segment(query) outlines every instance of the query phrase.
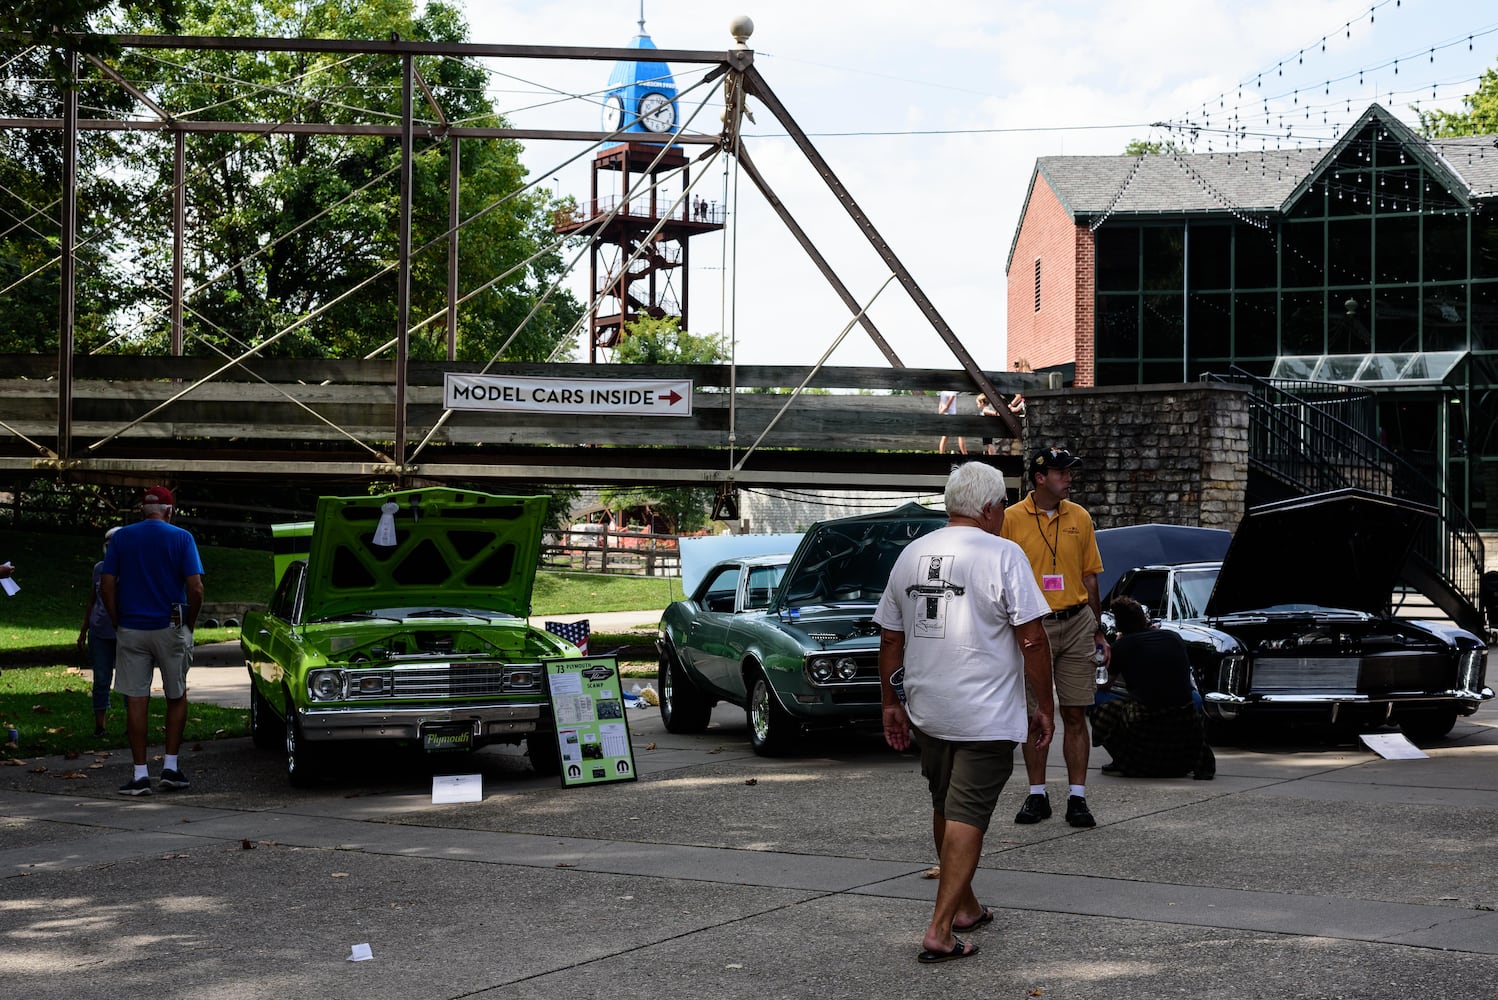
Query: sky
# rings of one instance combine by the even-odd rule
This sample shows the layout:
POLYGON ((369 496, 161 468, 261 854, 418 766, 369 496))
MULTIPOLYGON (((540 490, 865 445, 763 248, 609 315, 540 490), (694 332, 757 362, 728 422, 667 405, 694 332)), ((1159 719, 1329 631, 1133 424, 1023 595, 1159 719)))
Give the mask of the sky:
MULTIPOLYGON (((1192 142, 1190 130, 1154 127, 1162 122, 1195 127, 1194 151, 1329 144, 1375 100, 1412 123, 1421 109, 1459 110, 1483 71, 1498 65, 1498 7, 1469 0, 1261 0, 1257 3, 1065 0, 926 0, 925 4, 867 0, 850 13, 840 5, 783 0, 646 0, 645 29, 659 49, 727 50, 732 18, 750 16, 755 66, 973 357, 987 370, 1005 369, 1005 263, 1038 156, 1122 154, 1131 139, 1192 142)), ((691 242, 691 332, 726 335, 739 364, 887 365, 883 355, 857 326, 839 341, 851 315, 747 178, 719 159, 694 190, 729 207, 732 224, 723 236, 699 236, 691 242)), ((768 110, 752 99, 744 140, 766 180, 871 316, 906 367, 957 368, 961 365, 896 282, 882 288, 890 272, 768 110)), ((640 0, 470 0, 464 5, 474 42, 582 46, 626 46, 637 32, 640 0)), ((596 129, 611 62, 490 60, 495 105, 517 127, 596 129)), ((586 199, 592 154, 581 144, 527 141, 524 162, 541 185, 586 199)), ((697 131, 714 131, 721 111, 721 87, 699 89, 680 103, 682 119, 692 116, 699 94, 712 89, 712 103, 693 120, 697 131)), ((703 68, 672 66, 679 91, 701 80, 703 68)), ((586 297, 586 258, 569 288, 586 297)))

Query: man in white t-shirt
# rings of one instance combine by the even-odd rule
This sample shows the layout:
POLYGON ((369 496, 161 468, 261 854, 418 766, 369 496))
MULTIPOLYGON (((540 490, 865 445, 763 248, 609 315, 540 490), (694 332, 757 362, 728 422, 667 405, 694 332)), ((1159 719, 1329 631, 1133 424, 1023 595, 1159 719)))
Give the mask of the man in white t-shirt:
POLYGON ((894 750, 907 750, 914 737, 932 796, 933 832, 941 867, 933 918, 924 935, 919 962, 932 963, 970 956, 979 949, 955 935, 992 921, 993 911, 976 900, 971 884, 991 815, 1012 769, 1015 748, 1031 734, 1037 747, 1048 747, 1054 728, 1054 703, 1048 695, 1027 714, 1025 690, 1051 692, 1049 645, 1041 619, 1050 610, 1020 547, 998 536, 1004 520, 1005 486, 1002 474, 988 465, 971 461, 953 469, 945 489, 948 525, 911 542, 897 559, 873 619, 881 627, 880 666, 885 738, 894 750))

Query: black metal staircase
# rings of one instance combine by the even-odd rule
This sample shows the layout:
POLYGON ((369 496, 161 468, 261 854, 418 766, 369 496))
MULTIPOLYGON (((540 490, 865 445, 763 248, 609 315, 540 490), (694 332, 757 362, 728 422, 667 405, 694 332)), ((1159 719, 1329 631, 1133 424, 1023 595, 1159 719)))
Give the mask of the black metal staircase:
POLYGON ((1249 471, 1247 499, 1248 505, 1349 487, 1416 501, 1434 509, 1438 513, 1419 534, 1402 573, 1403 583, 1427 598, 1460 627, 1485 635, 1482 611, 1483 545, 1475 525, 1436 481, 1382 445, 1375 436, 1376 420, 1372 396, 1365 390, 1338 384, 1261 378, 1235 367, 1227 376, 1206 376, 1250 388, 1249 471))

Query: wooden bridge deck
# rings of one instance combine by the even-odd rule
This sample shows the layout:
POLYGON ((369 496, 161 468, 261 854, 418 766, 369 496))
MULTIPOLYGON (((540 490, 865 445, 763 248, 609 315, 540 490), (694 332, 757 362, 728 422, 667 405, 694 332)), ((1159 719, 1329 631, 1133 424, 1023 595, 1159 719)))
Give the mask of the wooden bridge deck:
MULTIPOLYGON (((106 481, 167 476, 291 476, 308 479, 496 482, 503 481, 683 485, 726 483, 877 489, 940 489, 953 459, 934 450, 941 435, 965 436, 976 454, 983 436, 998 438, 1000 452, 1009 452, 1010 429, 1002 419, 979 415, 966 373, 944 369, 822 368, 794 401, 787 391, 807 378, 808 367, 520 364, 494 365, 414 361, 399 392, 392 361, 254 359, 227 369, 216 359, 149 356, 80 356, 74 359, 71 393, 60 391, 54 357, 0 355, 0 471, 62 475, 72 479, 106 481), (447 372, 479 372, 535 378, 690 379, 695 389, 690 417, 451 410, 444 420, 443 379, 447 372), (964 390, 957 417, 937 415, 935 391, 964 390), (406 441, 395 441, 402 394, 406 441), (58 440, 63 411, 71 431, 66 442, 58 440), (890 388, 918 394, 890 395, 890 388)), ((995 373, 988 376, 1003 392, 1030 391, 1036 376, 995 373)), ((1003 467, 1018 463, 1008 457, 992 459, 1003 467)))

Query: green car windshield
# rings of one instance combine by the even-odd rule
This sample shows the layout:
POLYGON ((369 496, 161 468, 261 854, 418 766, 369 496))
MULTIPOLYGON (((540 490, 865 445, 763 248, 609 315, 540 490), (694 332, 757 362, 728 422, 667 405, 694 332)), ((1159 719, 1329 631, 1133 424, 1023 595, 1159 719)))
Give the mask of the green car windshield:
POLYGON ((897 510, 883 514, 826 521, 812 527, 798 548, 779 590, 778 604, 789 606, 848 603, 873 604, 879 600, 898 555, 911 541, 944 525, 945 516, 911 503, 897 510))

